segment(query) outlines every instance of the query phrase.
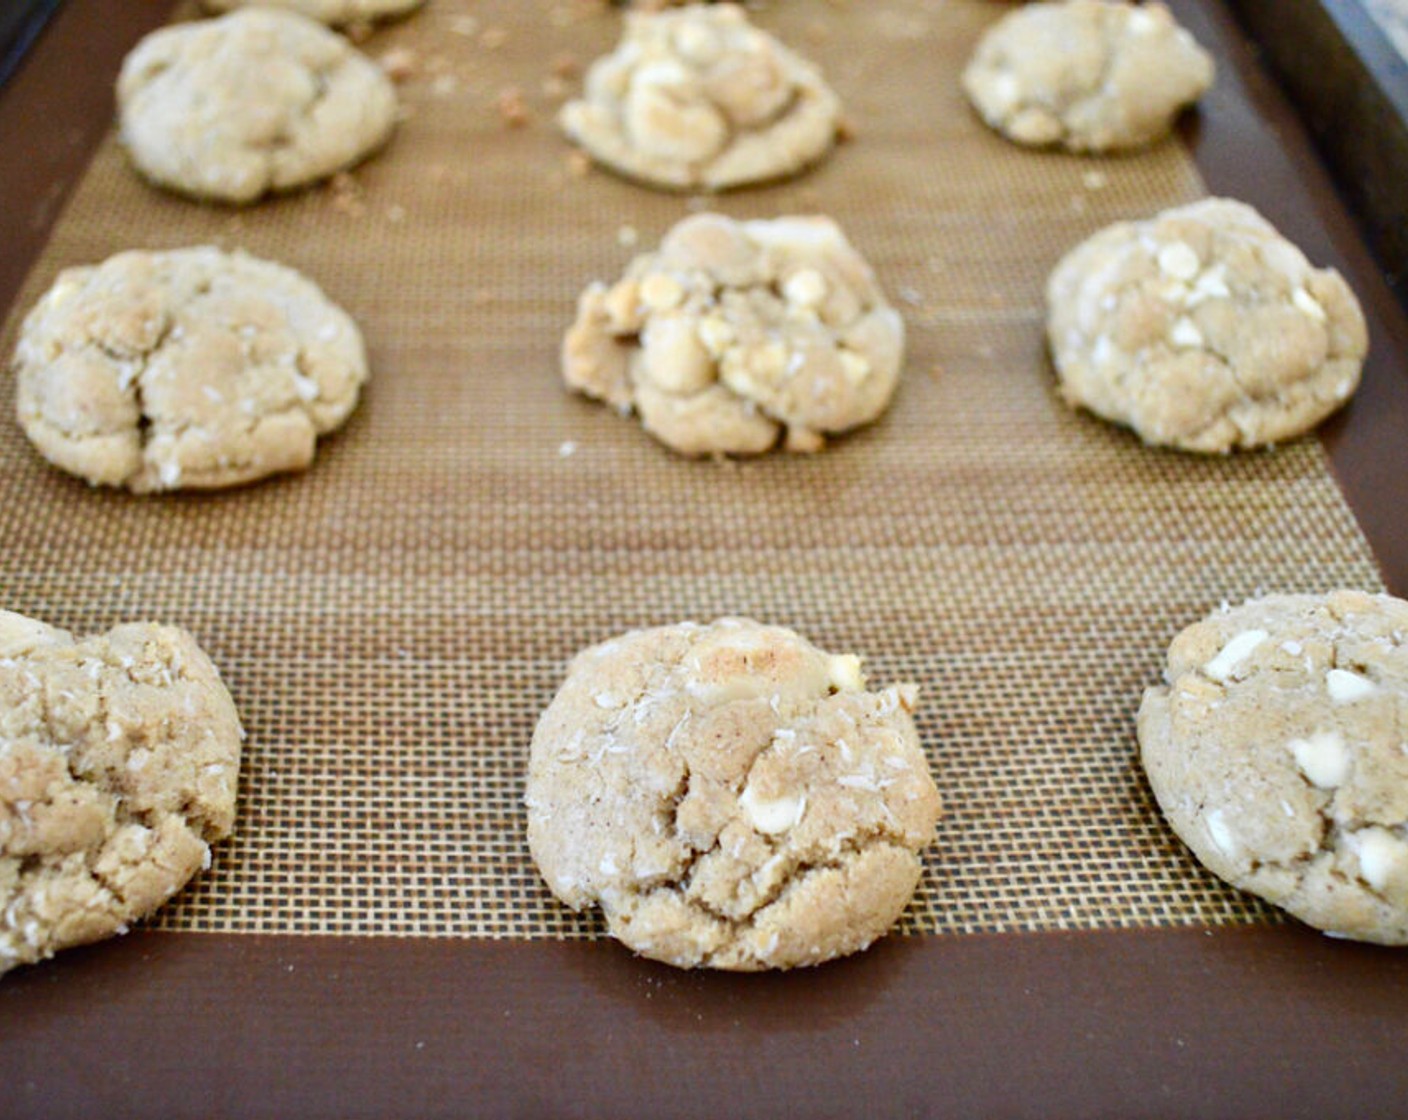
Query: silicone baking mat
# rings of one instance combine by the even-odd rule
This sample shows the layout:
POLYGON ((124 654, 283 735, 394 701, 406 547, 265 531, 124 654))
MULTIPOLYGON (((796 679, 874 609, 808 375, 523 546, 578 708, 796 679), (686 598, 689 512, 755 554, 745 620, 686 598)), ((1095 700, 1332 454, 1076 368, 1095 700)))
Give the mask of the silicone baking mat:
MULTIPOLYGON (((62 268, 128 249, 212 242, 283 261, 309 274, 362 323, 375 371, 362 406, 308 473, 219 494, 137 498, 92 490, 44 465, 11 422, 0 426, 0 586, 5 606, 81 632, 146 617, 188 626, 220 665, 248 728, 238 825, 212 868, 152 921, 158 928, 234 932, 531 938, 597 936, 600 925, 553 902, 533 870, 523 838, 522 777, 531 730, 575 650, 626 628, 735 612, 793 626, 827 648, 864 654, 872 680, 921 683, 920 729, 948 809, 903 931, 932 933, 1277 921, 1273 912, 1201 872, 1159 820, 1137 766, 1132 717, 1172 635, 1220 603, 1260 592, 1382 586, 1373 560, 1313 438, 1267 453, 1209 460, 1161 452, 1058 403, 1041 341, 1043 280, 1064 249, 1105 224, 1197 198, 1205 192, 1178 140, 1131 157, 1097 160, 1019 150, 986 131, 963 103, 956 77, 978 34, 1005 7, 977 0, 790 1, 762 6, 755 19, 819 62, 845 101, 854 137, 817 171, 790 183, 709 200, 658 194, 574 164, 550 117, 580 66, 615 42, 620 14, 581 0, 435 0, 362 44, 375 57, 403 47, 405 119, 390 147, 341 183, 234 212, 165 195, 138 181, 113 138, 102 145, 19 301, 25 309, 62 268), (557 345, 585 283, 610 277, 684 215, 709 205, 739 217, 826 211, 869 258, 909 324, 907 376, 886 418, 814 457, 721 463, 678 460, 611 411, 565 394, 557 378, 557 345)), ((14 408, 7 376, 0 411, 14 408)))

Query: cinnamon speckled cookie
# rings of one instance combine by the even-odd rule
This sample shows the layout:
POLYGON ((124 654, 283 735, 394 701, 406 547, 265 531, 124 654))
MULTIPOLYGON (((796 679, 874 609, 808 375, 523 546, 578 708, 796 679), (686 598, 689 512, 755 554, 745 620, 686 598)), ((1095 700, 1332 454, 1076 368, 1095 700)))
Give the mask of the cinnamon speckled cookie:
POLYGON ((305 16, 276 9, 246 8, 221 18, 166 27, 145 37, 124 60, 117 86, 121 139, 137 169, 154 184, 198 198, 240 204, 321 180, 360 161, 387 141, 395 124, 398 103, 391 81, 381 68, 355 50, 344 38, 305 16))
POLYGON ((640 954, 678 966, 747 970, 813 965, 864 948, 887 931, 909 901, 920 874, 920 852, 933 841, 940 802, 910 715, 916 697, 912 684, 868 691, 857 657, 829 655, 788 629, 726 618, 709 625, 683 624, 628 633, 579 654, 533 736, 527 783, 528 835, 533 857, 554 894, 574 909, 600 906, 612 934, 640 954))
POLYGON ((832 220, 819 216, 738 222, 716 213, 688 217, 667 233, 658 250, 638 256, 615 285, 593 284, 580 297, 577 319, 563 340, 563 376, 569 386, 626 412, 637 411, 648 432, 682 455, 750 455, 765 452, 781 441, 789 451, 819 451, 826 437, 867 424, 884 412, 897 386, 904 354, 904 326, 867 265, 832 220))
POLYGON ((304 469, 312 462, 317 437, 341 426, 354 407, 368 371, 361 336, 351 318, 293 269, 242 254, 201 247, 160 252, 127 252, 96 266, 66 269, 24 320, 15 359, 18 419, 30 439, 49 462, 96 485, 123 487, 138 492, 232 486, 276 473, 304 469))
POLYGON ((966 95, 987 124, 1017 143, 1034 146, 1058 145, 1079 152, 1101 152, 1143 146, 1168 134, 1177 115, 1210 88, 1215 74, 1212 59, 1160 3, 1131 4, 1116 0, 1061 0, 1016 8, 987 30, 961 78, 966 95))
POLYGON ((1353 292, 1335 269, 1318 269, 1250 206, 1226 199, 1210 199, 1163 212, 1149 220, 1114 224, 1080 244, 1060 261, 1047 283, 1048 341, 1065 401, 1135 430, 1148 444, 1209 453, 1261 447, 1289 440, 1309 430, 1345 403, 1358 386, 1368 343, 1364 317, 1353 292))
POLYGON ((1164 684, 1146 691, 1137 721, 1142 757, 1154 794, 1170 824, 1203 864, 1228 882, 1271 901, 1307 923, 1332 934, 1391 945, 1408 944, 1408 601, 1342 590, 1331 595, 1274 595, 1220 611, 1181 633, 1169 650, 1164 684))
POLYGON ((587 74, 583 98, 567 103, 558 120, 564 132, 599 162, 640 182, 675 190, 721 190, 794 174, 826 155, 838 134, 839 102, 814 66, 750 23, 740 7, 724 4, 715 6, 695 5, 671 12, 628 12, 624 36, 617 50, 594 63, 587 74))
POLYGON ((0 972, 49 957, 56 951, 124 932, 128 923, 149 915, 211 861, 210 844, 229 835, 233 825, 242 733, 233 703, 212 664, 186 631, 148 623, 121 625, 103 635, 80 638, 14 613, 0 610, 0 972))

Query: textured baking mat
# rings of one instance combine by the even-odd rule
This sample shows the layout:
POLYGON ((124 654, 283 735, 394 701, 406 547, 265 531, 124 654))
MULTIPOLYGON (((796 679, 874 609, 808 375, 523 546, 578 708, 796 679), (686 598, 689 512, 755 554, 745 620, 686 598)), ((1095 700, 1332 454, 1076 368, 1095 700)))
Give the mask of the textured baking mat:
POLYGON ((192 204, 145 187, 110 139, 98 153, 20 299, 25 308, 61 268, 135 246, 236 245, 305 270, 363 323, 375 370, 364 404, 308 473, 222 494, 144 498, 94 491, 44 466, 12 423, 0 424, 0 589, 6 606, 82 632, 145 616, 190 627, 224 671, 248 730, 237 833, 208 872, 154 920, 165 929, 422 936, 580 937, 600 930, 552 901, 528 861, 520 796, 527 742, 573 651, 625 628, 737 612, 795 626, 829 649, 864 653, 873 679, 921 682, 920 728, 948 809, 904 930, 934 933, 1276 921, 1273 912, 1203 874, 1161 824, 1137 769, 1132 717, 1172 635, 1220 602, 1259 592, 1381 586, 1377 569, 1314 439, 1268 453, 1209 460, 1144 450, 1133 437, 1060 406, 1043 353, 1041 286, 1066 247, 1104 224, 1196 198, 1204 192, 1188 153, 1174 141, 1132 158, 1097 161, 1017 150, 981 128, 962 102, 955 76, 982 27, 1004 9, 981 0, 777 3, 757 19, 820 61, 846 102, 856 138, 809 177, 713 203, 738 217, 824 210, 839 218, 905 313, 911 336, 906 378, 886 419, 817 456, 725 464, 677 460, 611 411, 568 396, 557 382, 557 343, 586 281, 609 277, 701 201, 652 193, 596 172, 579 177, 549 124, 562 76, 614 42, 619 15, 581 2, 438 1, 364 43, 373 56, 404 46, 406 119, 391 146, 346 183, 235 212, 192 204))

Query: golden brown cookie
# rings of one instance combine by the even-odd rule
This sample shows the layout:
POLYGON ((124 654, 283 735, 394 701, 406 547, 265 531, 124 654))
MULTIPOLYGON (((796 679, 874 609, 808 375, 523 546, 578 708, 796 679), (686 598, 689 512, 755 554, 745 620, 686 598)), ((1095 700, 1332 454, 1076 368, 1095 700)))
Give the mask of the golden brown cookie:
POLYGON ((741 222, 713 213, 684 219, 666 235, 657 251, 638 256, 615 285, 592 284, 580 298, 577 319, 563 342, 563 373, 568 386, 625 411, 636 410, 649 433, 684 455, 750 455, 768 451, 782 436, 789 451, 818 451, 826 436, 867 424, 883 412, 894 393, 903 364, 904 328, 900 316, 886 301, 872 271, 828 217, 797 217, 741 222))
POLYGON ((732 4, 690 6, 674 12, 628 12, 623 39, 615 51, 594 63, 587 74, 583 98, 564 105, 558 121, 567 135, 601 163, 632 179, 673 190, 721 190, 792 175, 822 158, 835 143, 840 104, 815 67, 751 24, 742 9, 732 4))
POLYGON ((1336 270, 1316 268, 1251 207, 1233 200, 1210 199, 1164 212, 1147 221, 1118 223, 1094 235, 1062 258, 1048 281, 1048 342, 1066 401, 1133 429, 1149 444, 1199 452, 1220 452, 1271 445, 1305 433, 1345 403, 1358 385, 1368 343, 1365 322, 1356 298, 1336 270))
POLYGON ((137 492, 230 486, 310 465, 317 438, 341 425, 353 409, 368 372, 362 341, 354 322, 311 282, 289 268, 242 254, 202 247, 161 252, 124 252, 97 266, 66 269, 24 320, 16 355, 18 419, 31 440, 49 462, 96 485, 125 487, 137 492))
POLYGON ((983 37, 962 77, 964 92, 987 124, 1017 143, 1034 146, 1058 145, 1074 151, 1099 152, 1139 147, 1166 136, 1179 112, 1197 100, 1213 84, 1214 62, 1161 3, 1132 4, 1117 0, 1061 0, 1017 8, 993 25, 983 37))
POLYGON ((221 18, 166 27, 146 36, 125 59, 117 85, 121 139, 137 169, 154 184, 198 198, 240 204, 321 180, 364 159, 388 139, 396 122, 397 100, 392 83, 382 69, 321 24, 290 11, 247 7, 221 18))
POLYGON ((920 852, 933 841, 940 802, 913 724, 914 685, 868 691, 857 656, 831 656, 791 631, 742 619, 725 619, 704 626, 687 623, 626 634, 579 654, 534 734, 527 781, 528 837, 534 858, 553 893, 575 909, 600 905, 612 934, 638 953, 682 967, 752 970, 812 965, 864 948, 887 931, 911 898, 921 870, 920 852))
POLYGON ((1259 895, 1319 929, 1341 936, 1393 945, 1408 944, 1408 602, 1387 596, 1342 591, 1327 595, 1276 595, 1221 610, 1181 633, 1169 650, 1163 685, 1147 690, 1137 719, 1141 753, 1151 786, 1169 823, 1205 866, 1235 886, 1259 895))
POLYGON ((46 958, 59 950, 125 932, 127 924, 149 915, 211 861, 210 844, 229 835, 233 825, 242 733, 233 703, 215 668, 186 631, 148 623, 120 625, 104 635, 80 638, 11 612, 0 611, 0 971, 46 958))

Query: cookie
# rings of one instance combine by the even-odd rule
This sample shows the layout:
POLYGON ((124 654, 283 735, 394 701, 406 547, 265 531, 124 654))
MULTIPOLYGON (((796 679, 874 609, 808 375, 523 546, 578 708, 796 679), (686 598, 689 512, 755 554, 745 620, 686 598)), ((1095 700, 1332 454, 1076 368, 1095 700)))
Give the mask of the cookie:
POLYGON ((274 7, 290 10, 324 24, 338 26, 356 23, 367 23, 397 18, 421 6, 426 0, 200 0, 206 11, 221 13, 248 6, 274 7))
POLYGON ((275 473, 305 469, 312 461, 317 437, 341 426, 355 405, 368 372, 361 337, 353 321, 311 282, 291 269, 246 255, 202 247, 160 252, 126 252, 97 266, 66 269, 24 320, 16 354, 18 420, 30 439, 49 462, 94 484, 127 488, 136 492, 233 486, 275 473))
POLYGON ((627 12, 623 39, 615 51, 593 63, 585 79, 584 98, 566 103, 559 116, 559 126, 597 161, 632 179, 673 190, 720 190, 790 176, 821 159, 834 145, 841 105, 815 67, 751 24, 741 8, 731 4, 690 6, 674 12, 627 12))
POLYGON ((103 635, 80 638, 15 613, 0 610, 0 972, 52 956, 58 950, 125 932, 127 924, 149 915, 211 862, 210 844, 229 835, 233 826, 242 733, 233 702, 213 665, 186 631, 148 623, 121 625, 103 635))
POLYGON ((1100 152, 1144 146, 1168 134, 1177 115, 1200 97, 1213 84, 1213 60, 1159 3, 1136 4, 1105 0, 1068 0, 1030 5, 1010 12, 986 31, 962 77, 963 89, 986 124, 1021 145, 1058 146, 1077 152, 1100 152))
POLYGON ((740 222, 708 212, 685 219, 667 234, 657 251, 638 256, 615 285, 593 284, 580 297, 577 319, 564 338, 563 377, 569 386, 626 412, 637 411, 649 433, 682 455, 752 455, 770 450, 785 432, 784 446, 795 451, 818 451, 826 434, 844 432, 874 420, 887 407, 898 382, 905 350, 901 316, 886 302, 872 271, 829 217, 796 217, 740 222))
POLYGON ((1068 403, 1135 430, 1149 444, 1209 453, 1267 446, 1307 432, 1346 402, 1358 385, 1368 344, 1364 318, 1356 298, 1337 271, 1317 269, 1251 207, 1230 200, 1211 199, 1164 212, 1147 221, 1119 223, 1098 233, 1067 254, 1049 278, 1047 333, 1062 395, 1068 403))
POLYGON ((916 690, 911 684, 867 692, 858 657, 828 655, 790 630, 741 619, 724 619, 709 625, 684 624, 631 632, 579 654, 533 736, 527 782, 528 836, 533 857, 554 895, 576 910, 599 905, 612 935, 638 953, 673 965, 746 971, 812 965, 865 948, 888 930, 909 901, 921 873, 920 851, 932 842, 941 806, 911 716, 916 690))
POLYGON ((1326 596, 1274 595, 1221 611, 1182 632, 1170 647, 1163 685, 1147 690, 1137 718, 1142 761, 1159 804, 1172 827, 1207 868, 1235 886, 1265 898, 1311 925, 1335 935, 1392 945, 1408 944, 1408 601, 1342 590, 1326 596))
POLYGON ((124 60, 117 86, 121 139, 137 169, 154 184, 201 199, 244 205, 272 192, 287 191, 321 180, 364 159, 388 139, 396 121, 397 99, 391 82, 382 69, 352 48, 345 39, 312 20, 288 11, 248 8, 217 19, 166 27, 145 37, 124 60))

